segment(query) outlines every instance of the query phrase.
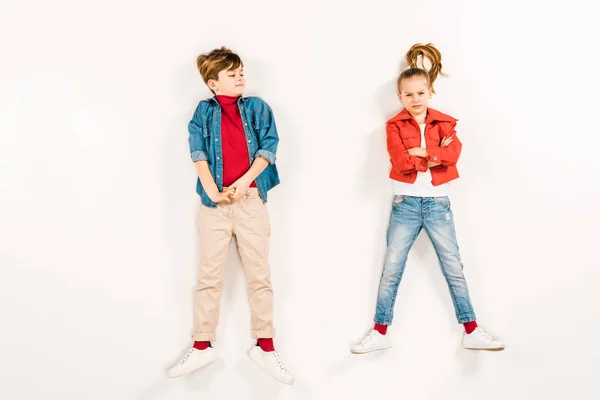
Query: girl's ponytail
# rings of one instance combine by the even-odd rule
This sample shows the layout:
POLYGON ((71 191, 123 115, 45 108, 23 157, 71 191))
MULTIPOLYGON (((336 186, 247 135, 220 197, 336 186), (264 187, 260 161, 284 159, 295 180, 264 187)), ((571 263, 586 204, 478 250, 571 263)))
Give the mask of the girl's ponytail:
POLYGON ((433 85, 439 75, 447 76, 442 70, 441 53, 432 43, 424 44, 417 43, 410 48, 406 54, 406 61, 410 68, 404 71, 403 71, 398 80, 398 89, 400 92, 400 85, 402 80, 412 78, 418 76, 422 76, 427 79, 429 87, 434 94, 435 92, 433 85), (429 60, 431 66, 428 71, 425 67, 425 57, 429 60))

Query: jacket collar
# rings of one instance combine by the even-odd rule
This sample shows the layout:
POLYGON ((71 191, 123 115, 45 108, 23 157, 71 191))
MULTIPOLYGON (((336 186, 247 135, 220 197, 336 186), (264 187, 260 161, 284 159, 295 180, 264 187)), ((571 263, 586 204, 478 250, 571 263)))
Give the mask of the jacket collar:
MULTIPOLYGON (((429 107, 427 113, 426 123, 430 124, 434 122, 454 122, 458 120, 454 118, 429 107)), ((414 119, 411 115, 406 108, 399 113, 387 122, 389 123, 414 119)))
MULTIPOLYGON (((208 99, 208 101, 212 101, 218 104, 218 99, 217 101, 216 95, 214 95, 208 99)), ((238 101, 246 102, 250 99, 247 97, 241 96, 239 100, 238 101)))

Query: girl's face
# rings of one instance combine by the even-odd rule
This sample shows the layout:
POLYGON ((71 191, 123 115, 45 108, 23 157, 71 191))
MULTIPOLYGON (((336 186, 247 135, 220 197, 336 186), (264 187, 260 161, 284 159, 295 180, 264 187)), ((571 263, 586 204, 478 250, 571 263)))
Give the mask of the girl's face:
POLYGON ((429 100, 432 96, 427 80, 421 76, 408 79, 403 79, 401 83, 401 90, 398 96, 400 101, 413 117, 420 115, 427 112, 428 104, 429 100))
POLYGON ((245 80, 242 66, 241 66, 234 70, 224 70, 219 72, 217 80, 209 80, 208 85, 217 95, 223 95, 235 97, 240 96, 243 94, 245 87, 245 80))

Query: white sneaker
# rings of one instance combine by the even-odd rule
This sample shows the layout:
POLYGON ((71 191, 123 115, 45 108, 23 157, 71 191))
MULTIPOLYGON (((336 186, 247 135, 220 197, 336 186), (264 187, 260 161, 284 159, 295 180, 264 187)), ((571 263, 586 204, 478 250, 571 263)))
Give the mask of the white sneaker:
POLYGON ((167 375, 170 378, 174 378, 182 376, 201 368, 215 361, 216 359, 216 353, 212 347, 209 347, 204 350, 200 350, 193 348, 186 354, 180 362, 168 370, 167 375))
POLYGON ((371 330, 358 342, 351 347, 351 352, 355 354, 363 354, 375 351, 384 350, 392 347, 392 343, 388 336, 380 334, 377 330, 371 330))
POLYGON ((462 347, 466 349, 472 350, 476 350, 499 351, 504 350, 505 345, 481 328, 477 327, 471 334, 463 333, 462 347))
POLYGON ((254 361, 266 372, 275 379, 285 384, 292 385, 294 382, 294 377, 285 367, 277 351, 270 352, 266 352, 261 349, 260 346, 253 345, 248 352, 249 357, 254 361))

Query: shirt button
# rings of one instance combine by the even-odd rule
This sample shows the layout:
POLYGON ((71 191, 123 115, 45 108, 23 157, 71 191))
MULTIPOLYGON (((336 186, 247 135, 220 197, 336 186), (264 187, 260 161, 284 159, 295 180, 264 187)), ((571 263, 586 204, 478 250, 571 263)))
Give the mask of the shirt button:
POLYGON ((220 157, 217 157, 217 160, 220 160, 220 157))
POLYGON ((216 142, 218 142, 218 139, 215 139, 216 142))
POLYGON ((438 157, 437 159, 437 156, 434 156, 434 160, 437 161, 438 157))
POLYGON ((246 126, 247 126, 247 123, 243 124, 246 126))
POLYGON ((248 140, 248 143, 251 143, 251 140, 248 140))
POLYGON ((220 175, 217 175, 217 178, 220 178, 220 175))

